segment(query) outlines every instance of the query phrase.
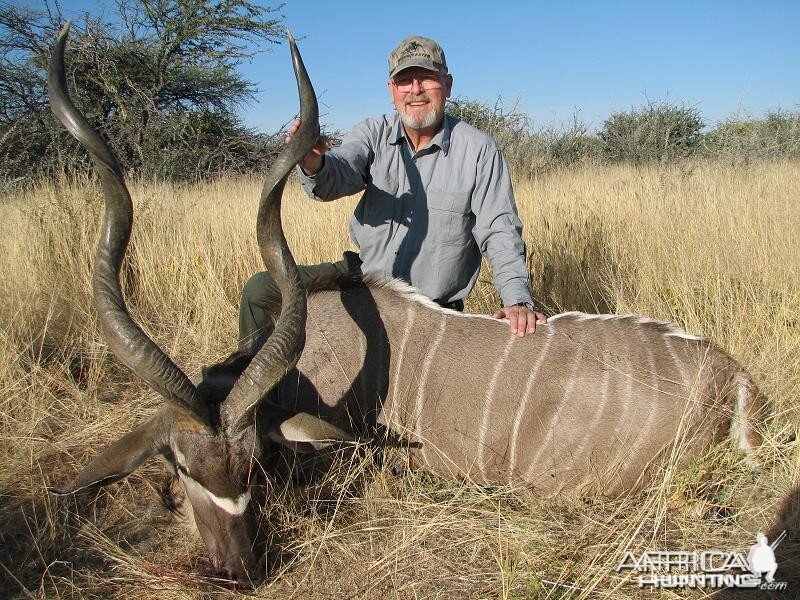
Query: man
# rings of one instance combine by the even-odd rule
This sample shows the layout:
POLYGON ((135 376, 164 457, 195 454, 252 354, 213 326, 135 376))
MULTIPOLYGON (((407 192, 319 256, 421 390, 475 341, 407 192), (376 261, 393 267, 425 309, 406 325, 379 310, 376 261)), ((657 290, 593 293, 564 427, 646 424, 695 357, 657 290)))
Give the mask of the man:
MULTIPOLYGON (((337 149, 322 141, 301 162, 299 171, 302 187, 310 197, 325 202, 364 191, 350 224, 351 237, 359 249, 359 257, 300 269, 303 280, 323 272, 345 273, 359 266, 363 272, 401 278, 442 306, 463 311, 463 300, 476 284, 482 253, 490 260, 495 284, 505 305, 492 316, 509 320, 512 332, 520 336, 535 332, 536 324, 547 322, 543 314, 533 310, 521 231, 507 166, 492 137, 443 112, 453 84, 442 48, 432 39, 416 36, 404 39, 389 55, 389 89, 397 114, 360 122, 337 149)), ((245 284, 240 309, 240 339, 245 340, 263 326, 269 317, 265 308, 279 306, 279 292, 267 273, 257 273, 245 284)), ((300 124, 297 120, 290 130, 289 140, 300 124)))

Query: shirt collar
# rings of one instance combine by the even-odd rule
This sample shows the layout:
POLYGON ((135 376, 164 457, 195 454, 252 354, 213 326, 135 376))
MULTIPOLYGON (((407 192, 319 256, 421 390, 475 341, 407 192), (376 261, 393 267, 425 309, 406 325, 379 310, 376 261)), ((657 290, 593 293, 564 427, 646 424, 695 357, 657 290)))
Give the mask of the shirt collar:
MULTIPOLYGON (((448 154, 449 150, 452 126, 451 117, 445 113, 442 126, 432 139, 428 147, 436 146, 441 149, 444 155, 448 154)), ((405 132, 399 114, 395 111, 394 118, 394 132, 391 144, 395 145, 405 138, 405 132)))

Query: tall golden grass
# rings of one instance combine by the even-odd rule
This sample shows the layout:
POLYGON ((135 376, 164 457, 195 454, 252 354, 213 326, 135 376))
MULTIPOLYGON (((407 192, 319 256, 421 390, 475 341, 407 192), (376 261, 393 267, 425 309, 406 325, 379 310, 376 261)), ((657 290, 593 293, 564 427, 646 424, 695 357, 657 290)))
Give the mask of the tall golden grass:
MULTIPOLYGON (((624 499, 587 498, 572 500, 531 497, 509 487, 477 488, 416 473, 397 478, 362 456, 338 456, 331 477, 302 486, 280 485, 265 510, 273 532, 272 577, 256 592, 263 597, 324 598, 702 598, 711 591, 638 589, 633 576, 615 571, 625 550, 746 550, 757 532, 791 531, 779 549, 777 581, 789 580, 790 595, 800 593, 798 558, 800 457, 795 439, 800 391, 800 166, 788 162, 739 168, 701 162, 669 167, 586 167, 516 184, 536 299, 549 310, 636 312, 673 321, 716 340, 752 372, 773 409, 757 476, 722 447, 643 493, 624 499)), ((51 183, 0 198, 0 281, 2 285, 0 344, 0 596, 27 598, 197 598, 234 596, 234 591, 205 576, 204 548, 160 505, 158 489, 167 479, 155 460, 121 483, 71 499, 48 496, 45 486, 65 483, 99 451, 152 413, 160 400, 110 357, 100 335, 90 301, 91 264, 103 195, 93 180, 51 183)), ((136 226, 123 276, 132 315, 190 375, 235 349, 238 296, 243 282, 260 267, 253 228, 261 181, 243 178, 190 186, 133 182, 136 226)), ((335 260, 350 246, 346 226, 356 199, 327 204, 310 203, 291 182, 284 199, 284 228, 299 264, 335 260)), ((487 269, 467 303, 467 311, 490 312, 498 303, 487 269)))

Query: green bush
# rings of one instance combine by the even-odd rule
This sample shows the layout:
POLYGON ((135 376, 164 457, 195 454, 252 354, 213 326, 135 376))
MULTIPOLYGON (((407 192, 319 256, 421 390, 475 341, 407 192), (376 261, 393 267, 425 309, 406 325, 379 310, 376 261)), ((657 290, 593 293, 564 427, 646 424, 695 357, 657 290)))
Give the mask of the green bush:
POLYGON ((458 97, 447 101, 446 113, 458 118, 491 135, 506 154, 510 154, 523 145, 530 134, 529 117, 515 104, 511 109, 505 110, 501 97, 492 104, 462 97, 458 97))
POLYGON ((667 162, 687 157, 693 154, 701 144, 704 123, 696 107, 676 106, 666 101, 648 101, 647 105, 624 112, 617 112, 605 120, 598 135, 602 143, 603 157, 610 162, 630 162, 637 164, 660 161, 667 162))
POLYGON ((707 155, 735 161, 746 162, 752 160, 759 160, 781 158, 800 158, 800 112, 789 112, 778 109, 767 113, 764 119, 744 118, 737 115, 717 124, 706 137, 705 150, 707 155))
POLYGON ((199 111, 187 111, 168 117, 161 127, 151 126, 142 146, 143 161, 141 171, 145 176, 159 180, 195 180, 199 178, 212 178, 226 174, 244 173, 265 171, 265 166, 271 163, 283 147, 283 134, 262 134, 246 127, 235 117, 217 112, 199 111))
POLYGON ((598 140, 588 134, 588 128, 575 115, 568 125, 548 125, 536 130, 532 128, 529 116, 516 105, 507 110, 499 97, 493 104, 462 97, 448 100, 447 113, 458 118, 491 135, 495 139, 516 176, 532 177, 565 166, 598 156, 598 140))
POLYGON ((528 142, 530 155, 526 164, 528 176, 534 176, 549 172, 555 169, 587 162, 596 162, 601 158, 600 143, 598 137, 588 134, 588 128, 575 114, 568 124, 551 124, 540 128, 532 133, 528 142))

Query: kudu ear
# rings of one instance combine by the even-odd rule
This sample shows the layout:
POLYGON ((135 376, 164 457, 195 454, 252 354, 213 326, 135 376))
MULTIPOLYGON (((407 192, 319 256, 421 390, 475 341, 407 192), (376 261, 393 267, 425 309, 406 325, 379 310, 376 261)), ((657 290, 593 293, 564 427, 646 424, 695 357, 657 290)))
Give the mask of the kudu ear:
POLYGON ((315 450, 320 450, 341 441, 353 441, 354 437, 347 432, 317 417, 301 412, 284 421, 274 430, 270 432, 270 438, 295 450, 302 451, 305 444, 310 445, 315 450))
POLYGON ((147 460, 160 452, 164 422, 160 411, 141 426, 126 435, 104 451, 80 472, 68 486, 62 489, 50 488, 49 492, 56 495, 64 495, 73 494, 86 488, 94 486, 103 486, 125 478, 147 460))

